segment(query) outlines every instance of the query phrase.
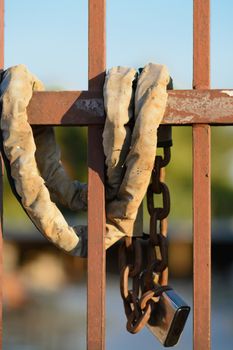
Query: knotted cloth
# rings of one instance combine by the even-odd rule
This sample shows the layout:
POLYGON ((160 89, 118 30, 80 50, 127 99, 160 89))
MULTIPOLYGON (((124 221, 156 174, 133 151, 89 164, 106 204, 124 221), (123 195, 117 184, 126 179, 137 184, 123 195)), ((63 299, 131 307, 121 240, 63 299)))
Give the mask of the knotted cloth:
POLYGON ((108 248, 123 236, 133 236, 135 221, 139 207, 147 190, 153 167, 156 154, 157 132, 158 127, 162 120, 165 111, 167 99, 167 94, 166 89, 170 79, 167 68, 163 65, 149 63, 144 68, 138 78, 136 90, 134 96, 133 83, 136 73, 135 69, 122 67, 115 67, 109 70, 106 76, 104 88, 104 100, 106 115, 106 121, 103 134, 103 143, 107 169, 106 208, 106 215, 107 219, 105 247, 108 248), (132 132, 129 124, 134 115, 134 126, 132 132))
MULTIPOLYGON (((86 226, 70 227, 55 204, 57 201, 74 211, 87 209, 87 185, 79 182, 70 180, 61 164, 59 148, 56 144, 53 128, 45 126, 30 126, 27 117, 27 107, 34 91, 44 91, 43 85, 23 64, 7 69, 3 74, 0 87, 1 115, 1 148, 8 176, 13 192, 34 224, 41 232, 46 237, 57 246, 63 250, 74 255, 87 256, 87 230, 86 226)), ((103 135, 103 144, 107 168, 106 203, 107 222, 106 227, 105 248, 108 248, 123 236, 133 236, 135 221, 139 207, 148 187, 156 153, 157 135, 157 129, 162 120, 166 106, 167 96, 166 88, 169 81, 169 75, 165 66, 151 63, 144 67, 137 80, 136 92, 132 87, 138 74, 134 68, 116 67, 110 69, 106 76, 104 87, 104 102, 106 114, 106 120, 103 135)))
POLYGON ((55 142, 54 132, 51 127, 35 126, 32 129, 28 122, 27 113, 27 107, 34 91, 44 91, 43 84, 23 65, 19 65, 8 69, 3 74, 2 80, 0 88, 2 110, 1 117, 1 149, 12 189, 21 204, 32 221, 42 234, 57 246, 66 252, 75 255, 82 256, 86 256, 87 252, 87 239, 85 227, 70 227, 59 210, 54 202, 56 200, 73 210, 87 209, 87 186, 76 181, 71 181, 68 177, 60 161, 60 152, 58 147, 55 142))

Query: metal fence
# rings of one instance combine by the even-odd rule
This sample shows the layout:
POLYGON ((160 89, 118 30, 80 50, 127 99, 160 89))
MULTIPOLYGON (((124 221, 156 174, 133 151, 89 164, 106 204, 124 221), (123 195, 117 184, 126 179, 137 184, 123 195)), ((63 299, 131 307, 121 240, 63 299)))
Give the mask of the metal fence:
MULTIPOLYGON (((164 118, 162 123, 179 126, 191 124, 193 131, 193 281, 193 311, 194 315, 193 346, 194 350, 209 350, 211 346, 211 334, 210 330, 211 314, 211 193, 210 155, 211 149, 210 141, 211 125, 233 125, 233 90, 210 90, 210 0, 193 0, 193 90, 177 90, 169 91, 168 103, 164 118)), ((106 54, 105 35, 105 23, 106 13, 105 0, 89 0, 89 42, 88 67, 89 91, 39 92, 35 92, 28 108, 30 124, 88 126, 88 198, 89 202, 88 211, 88 242, 87 331, 87 350, 103 350, 105 346, 105 255, 104 243, 105 221, 104 184, 104 158, 102 146, 102 133, 104 122, 104 113, 102 91, 105 73, 105 58, 106 54)), ((4 0, 0 0, 0 68, 4 67, 4 0)), ((2 182, 1 184, 1 205, 2 203, 2 182)))

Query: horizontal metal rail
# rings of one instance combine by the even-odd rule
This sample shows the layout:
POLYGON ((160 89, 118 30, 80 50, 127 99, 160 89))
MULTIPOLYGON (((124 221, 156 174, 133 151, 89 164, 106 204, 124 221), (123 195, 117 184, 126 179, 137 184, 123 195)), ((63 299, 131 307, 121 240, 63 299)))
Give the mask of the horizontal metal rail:
MULTIPOLYGON (((60 92, 35 92, 29 105, 28 110, 29 120, 31 124, 57 125, 78 125, 82 126, 95 125, 103 125, 105 120, 104 115, 104 106, 101 92, 85 91, 64 91, 60 92)), ((174 90, 168 92, 168 102, 162 124, 184 125, 200 124, 205 123, 216 125, 226 125, 233 124, 233 90, 225 89, 219 90, 174 90)))

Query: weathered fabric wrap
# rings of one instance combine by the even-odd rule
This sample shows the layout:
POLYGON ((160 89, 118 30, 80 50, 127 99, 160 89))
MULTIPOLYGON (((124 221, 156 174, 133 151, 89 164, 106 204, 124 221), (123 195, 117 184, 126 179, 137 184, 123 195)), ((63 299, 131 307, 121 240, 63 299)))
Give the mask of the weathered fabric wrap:
POLYGON ((51 189, 51 197, 56 198, 63 204, 74 210, 87 208, 87 192, 86 185, 71 181, 68 177, 60 162, 60 153, 59 149, 56 145, 53 131, 51 127, 35 127, 32 129, 28 122, 27 113, 27 107, 34 91, 40 91, 44 90, 43 84, 33 75, 32 75, 24 65, 19 65, 8 69, 4 73, 0 88, 2 108, 1 121, 1 127, 4 159, 13 190, 17 193, 17 197, 28 215, 39 230, 46 237, 58 247, 65 251, 75 255, 86 256, 86 227, 70 227, 67 223, 62 214, 51 199, 49 191, 51 189))
POLYGON ((33 135, 36 147, 36 151, 35 156, 38 168, 50 193, 51 199, 74 211, 83 210, 87 210, 87 184, 83 184, 76 180, 71 181, 61 163, 61 154, 59 147, 56 143, 53 127, 36 126, 32 126, 33 135))
POLYGON ((112 193, 107 192, 106 214, 107 218, 105 247, 109 247, 122 237, 126 235, 133 236, 135 219, 140 205, 146 192, 150 179, 156 153, 157 135, 157 129, 162 120, 166 108, 167 96, 166 88, 169 81, 169 76, 166 66, 149 63, 144 68, 138 79, 134 102, 134 112, 135 124, 131 135, 125 124, 130 120, 132 113, 132 99, 133 95, 132 82, 135 72, 133 69, 120 67, 111 69, 107 75, 104 90, 106 117, 107 118, 103 135, 103 142, 107 168, 107 173, 108 191, 112 191, 112 193))
POLYGON ((105 79, 104 90, 104 104, 107 118, 106 118, 103 136, 103 145, 106 158, 107 171, 106 198, 107 202, 112 200, 116 197, 124 175, 124 165, 131 141, 131 131, 128 124, 133 116, 133 103, 134 95, 132 87, 132 84, 136 74, 136 70, 132 68, 118 67, 114 67, 108 71, 105 79))

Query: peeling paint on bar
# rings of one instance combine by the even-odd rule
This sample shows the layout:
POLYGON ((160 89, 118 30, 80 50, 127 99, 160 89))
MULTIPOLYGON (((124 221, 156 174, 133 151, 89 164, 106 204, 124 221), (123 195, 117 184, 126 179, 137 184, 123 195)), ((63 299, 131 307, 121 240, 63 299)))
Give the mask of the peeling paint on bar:
POLYGON ((75 108, 76 106, 77 110, 80 110, 93 114, 93 115, 103 117, 104 115, 104 106, 103 99, 80 99, 75 102, 75 108))
POLYGON ((228 95, 229 96, 233 97, 233 90, 222 90, 221 92, 228 95))
MULTIPOLYGON (((181 113, 181 117, 184 113, 185 114, 184 118, 186 122, 191 121, 190 117, 191 118, 195 119, 195 117, 209 117, 211 120, 217 114, 218 118, 226 118, 233 114, 233 103, 232 99, 227 99, 224 97, 212 97, 210 93, 208 93, 202 97, 192 98, 182 98, 173 96, 169 98, 168 103, 168 110, 174 110, 175 112, 173 116, 177 118, 177 114, 181 113), (188 114, 188 116, 185 115, 188 114)), ((233 97, 233 91, 228 91, 228 96, 233 97)), ((166 116, 166 120, 172 115, 168 111, 168 116, 166 116)))
POLYGON ((184 125, 188 125, 193 123, 194 117, 192 116, 186 116, 188 115, 181 117, 177 117, 177 115, 175 113, 169 112, 169 114, 163 119, 162 124, 174 124, 174 122, 175 120, 175 124, 184 125))

